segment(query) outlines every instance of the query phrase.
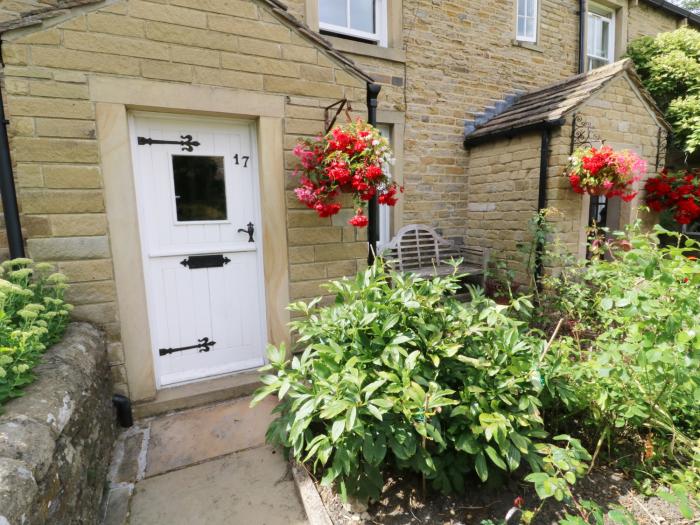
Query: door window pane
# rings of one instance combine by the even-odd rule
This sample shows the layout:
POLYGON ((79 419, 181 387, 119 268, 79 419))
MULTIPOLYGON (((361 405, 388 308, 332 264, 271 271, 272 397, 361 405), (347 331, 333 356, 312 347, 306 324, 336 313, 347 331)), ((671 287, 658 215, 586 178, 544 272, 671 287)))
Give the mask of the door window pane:
POLYGON ((205 221, 226 220, 227 214, 224 162, 224 157, 206 156, 172 155, 177 220, 181 222, 192 221, 205 221))
POLYGON ((369 33, 375 33, 375 4, 374 0, 350 0, 350 14, 351 28, 369 33))
POLYGON ((320 21, 326 23, 344 27, 348 27, 347 12, 347 0, 319 0, 319 15, 320 21))

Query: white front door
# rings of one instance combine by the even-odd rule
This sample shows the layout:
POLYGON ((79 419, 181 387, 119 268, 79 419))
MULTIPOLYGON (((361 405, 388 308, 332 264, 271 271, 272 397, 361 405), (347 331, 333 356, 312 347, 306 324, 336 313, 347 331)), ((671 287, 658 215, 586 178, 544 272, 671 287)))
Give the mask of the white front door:
POLYGON ((151 336, 158 387, 259 367, 263 362, 266 335, 260 212, 254 125, 248 122, 169 115, 135 113, 132 117, 131 136, 151 336))

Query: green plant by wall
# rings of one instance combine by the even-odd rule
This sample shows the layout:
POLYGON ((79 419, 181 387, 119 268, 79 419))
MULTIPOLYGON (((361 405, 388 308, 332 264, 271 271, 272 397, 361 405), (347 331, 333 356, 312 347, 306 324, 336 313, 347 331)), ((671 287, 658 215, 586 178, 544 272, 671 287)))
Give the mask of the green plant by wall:
POLYGON ((700 32, 688 27, 684 27, 671 32, 661 34, 655 37, 642 37, 631 43, 628 49, 628 56, 633 60, 645 86, 654 97, 673 127, 675 139, 682 150, 690 154, 700 149, 700 32))
POLYGON ((509 314, 514 310, 532 308, 526 297, 514 300, 510 306, 497 305, 473 287, 471 301, 463 304, 451 297, 460 286, 457 276, 431 279, 385 271, 378 264, 352 279, 332 282, 327 287, 337 298, 332 306, 298 303, 291 308, 305 316, 292 324, 304 353, 288 359, 283 348, 269 348, 269 364, 255 402, 273 393, 279 397, 278 416, 266 434, 269 441, 289 449, 293 457, 322 471, 324 484, 336 483, 342 494, 377 498, 383 485, 383 472, 390 467, 418 472, 442 492, 461 491, 470 472, 483 481, 497 479, 525 464, 538 471, 544 463, 538 445, 545 437, 538 396, 545 384, 539 367, 545 341, 529 335, 527 327, 509 314))
POLYGON ((22 388, 34 380, 33 368, 38 362, 46 348, 60 340, 67 325, 70 311, 72 307, 64 302, 64 292, 67 287, 64 276, 53 272, 53 266, 45 264, 33 264, 29 259, 15 259, 3 262, 0 266, 0 405, 9 399, 22 395, 22 388))

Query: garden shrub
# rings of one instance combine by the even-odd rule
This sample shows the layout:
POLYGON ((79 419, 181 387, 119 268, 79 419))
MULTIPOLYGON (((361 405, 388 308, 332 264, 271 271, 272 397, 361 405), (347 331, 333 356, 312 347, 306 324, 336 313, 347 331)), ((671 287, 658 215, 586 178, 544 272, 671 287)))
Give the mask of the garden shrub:
POLYGON ((279 416, 268 429, 267 440, 289 449, 293 457, 323 470, 323 484, 336 482, 342 494, 377 498, 383 485, 383 473, 390 467, 418 472, 443 492, 462 491, 466 475, 473 471, 483 482, 519 468, 522 463, 537 471, 544 465, 538 443, 546 437, 538 399, 544 383, 539 369, 545 341, 528 333, 527 326, 509 313, 532 307, 526 298, 517 299, 509 306, 498 305, 472 287, 470 303, 461 303, 452 297, 459 286, 458 276, 428 279, 383 270, 378 264, 352 279, 330 282, 327 289, 337 297, 333 305, 322 307, 317 302, 292 304, 291 309, 304 315, 291 324, 303 353, 288 359, 283 348, 269 348, 269 364, 254 403, 275 392, 281 401, 275 410, 279 416))
POLYGON ((3 262, 0 266, 0 405, 9 399, 22 395, 22 389, 34 379, 33 368, 38 362, 45 349, 59 340, 62 336, 68 322, 71 306, 64 302, 64 292, 67 287, 64 276, 53 272, 53 266, 46 264, 33 264, 29 259, 15 259, 3 262))
POLYGON ((635 40, 628 46, 627 54, 632 59, 645 86, 654 97, 662 110, 666 112, 666 117, 672 126, 676 141, 683 151, 691 154, 700 149, 700 32, 687 26, 671 32, 661 33, 655 37, 645 36, 635 40))
POLYGON ((635 227, 627 234, 618 233, 611 239, 595 245, 594 257, 589 261, 571 266, 559 277, 548 279, 544 302, 555 306, 546 315, 558 315, 565 319, 570 332, 555 342, 548 356, 553 374, 549 379, 557 406, 548 406, 558 414, 548 419, 560 429, 588 437, 586 444, 595 457, 605 444, 608 451, 637 459, 636 469, 651 474, 655 465, 685 466, 689 468, 698 461, 697 448, 700 444, 700 341, 700 265, 693 255, 700 247, 696 242, 657 227, 656 234, 664 234, 678 239, 675 245, 660 247, 655 234, 641 234, 635 227))

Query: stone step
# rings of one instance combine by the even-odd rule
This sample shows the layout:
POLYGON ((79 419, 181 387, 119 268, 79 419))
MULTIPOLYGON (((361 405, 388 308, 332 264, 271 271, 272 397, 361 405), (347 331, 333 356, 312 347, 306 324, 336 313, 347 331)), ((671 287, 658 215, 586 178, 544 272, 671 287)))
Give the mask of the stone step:
POLYGON ((159 390, 154 400, 134 403, 133 409, 135 418, 140 419, 175 411, 198 407, 250 395, 262 384, 259 380, 260 373, 256 371, 249 371, 215 378, 208 380, 165 389, 159 390))

